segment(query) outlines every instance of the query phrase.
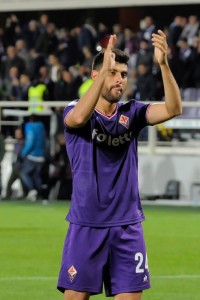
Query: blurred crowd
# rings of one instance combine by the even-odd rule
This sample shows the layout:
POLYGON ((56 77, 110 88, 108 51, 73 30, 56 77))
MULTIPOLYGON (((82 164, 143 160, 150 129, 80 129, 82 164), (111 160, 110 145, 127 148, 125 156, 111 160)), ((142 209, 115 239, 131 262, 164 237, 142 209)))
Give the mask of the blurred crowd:
MULTIPOLYGON (((86 79, 90 79, 91 64, 95 54, 107 45, 109 34, 115 33, 118 38, 116 47, 122 49, 130 55, 130 71, 128 88, 124 96, 125 99, 134 98, 141 100, 161 100, 163 96, 163 91, 160 71, 153 57, 153 49, 151 45, 151 34, 157 31, 157 26, 151 16, 147 16, 140 21, 139 28, 137 32, 130 27, 124 27, 119 24, 113 24, 110 29, 104 22, 95 24, 92 19, 87 19, 82 26, 71 28, 66 23, 64 28, 59 28, 49 18, 48 14, 42 14, 38 20, 31 20, 27 23, 22 23, 14 13, 7 18, 5 25, 0 30, 0 100, 31 100, 35 93, 39 93, 41 100, 68 100, 80 97, 85 91, 91 82, 85 83, 86 79), (40 88, 35 92, 34 88, 40 84, 40 88)), ((170 24, 163 24, 163 29, 168 37, 169 51, 168 56, 170 65, 177 81, 183 92, 183 98, 187 100, 196 100, 200 98, 199 92, 200 84, 200 25, 198 16, 191 15, 188 17, 176 16, 170 24)))

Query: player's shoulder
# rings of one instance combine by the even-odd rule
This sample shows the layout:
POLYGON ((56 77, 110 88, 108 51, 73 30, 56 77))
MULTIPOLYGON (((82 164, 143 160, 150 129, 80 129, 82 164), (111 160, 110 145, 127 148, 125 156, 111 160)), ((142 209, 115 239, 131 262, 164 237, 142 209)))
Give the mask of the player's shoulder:
POLYGON ((140 114, 144 112, 144 114, 145 114, 149 105, 149 103, 146 103, 133 99, 130 100, 125 102, 120 103, 118 112, 120 115, 123 114, 128 114, 133 117, 136 115, 134 114, 140 114))
POLYGON ((67 105, 66 107, 65 105, 63 112, 64 112, 64 116, 66 116, 66 115, 69 111, 75 107, 78 102, 79 99, 77 99, 70 101, 67 105))
POLYGON ((68 103, 65 107, 64 109, 69 108, 76 106, 76 104, 77 104, 79 99, 74 99, 76 100, 73 100, 69 102, 68 103))
POLYGON ((134 99, 130 99, 132 100, 124 101, 119 102, 119 110, 128 110, 135 106, 136 104, 136 100, 134 99))

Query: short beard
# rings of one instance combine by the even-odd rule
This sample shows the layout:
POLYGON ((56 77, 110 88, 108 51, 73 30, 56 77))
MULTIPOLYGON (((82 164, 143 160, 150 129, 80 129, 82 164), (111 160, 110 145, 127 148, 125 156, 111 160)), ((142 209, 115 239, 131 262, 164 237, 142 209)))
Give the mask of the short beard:
POLYGON ((118 96, 120 97, 115 97, 111 94, 112 93, 108 91, 104 93, 103 93, 102 97, 107 101, 110 103, 116 103, 120 101, 122 95, 118 96))

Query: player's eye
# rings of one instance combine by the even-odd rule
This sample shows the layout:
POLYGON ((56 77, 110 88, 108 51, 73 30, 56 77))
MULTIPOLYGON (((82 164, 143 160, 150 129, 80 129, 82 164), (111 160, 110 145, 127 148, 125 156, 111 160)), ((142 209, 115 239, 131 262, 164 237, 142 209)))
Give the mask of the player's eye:
POLYGON ((126 78, 127 76, 127 72, 122 72, 121 74, 122 78, 126 78))
POLYGON ((116 72, 112 70, 110 71, 111 75, 115 75, 116 72))

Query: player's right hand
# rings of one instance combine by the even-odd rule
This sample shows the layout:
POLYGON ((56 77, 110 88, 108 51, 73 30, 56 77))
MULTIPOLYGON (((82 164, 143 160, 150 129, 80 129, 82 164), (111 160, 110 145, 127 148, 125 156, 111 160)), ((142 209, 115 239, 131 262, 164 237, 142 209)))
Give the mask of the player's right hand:
POLYGON ((108 71, 113 69, 115 65, 115 55, 112 51, 112 50, 114 47, 116 43, 117 39, 116 35, 110 35, 109 41, 106 49, 104 53, 104 58, 102 68, 103 70, 107 70, 108 71))

